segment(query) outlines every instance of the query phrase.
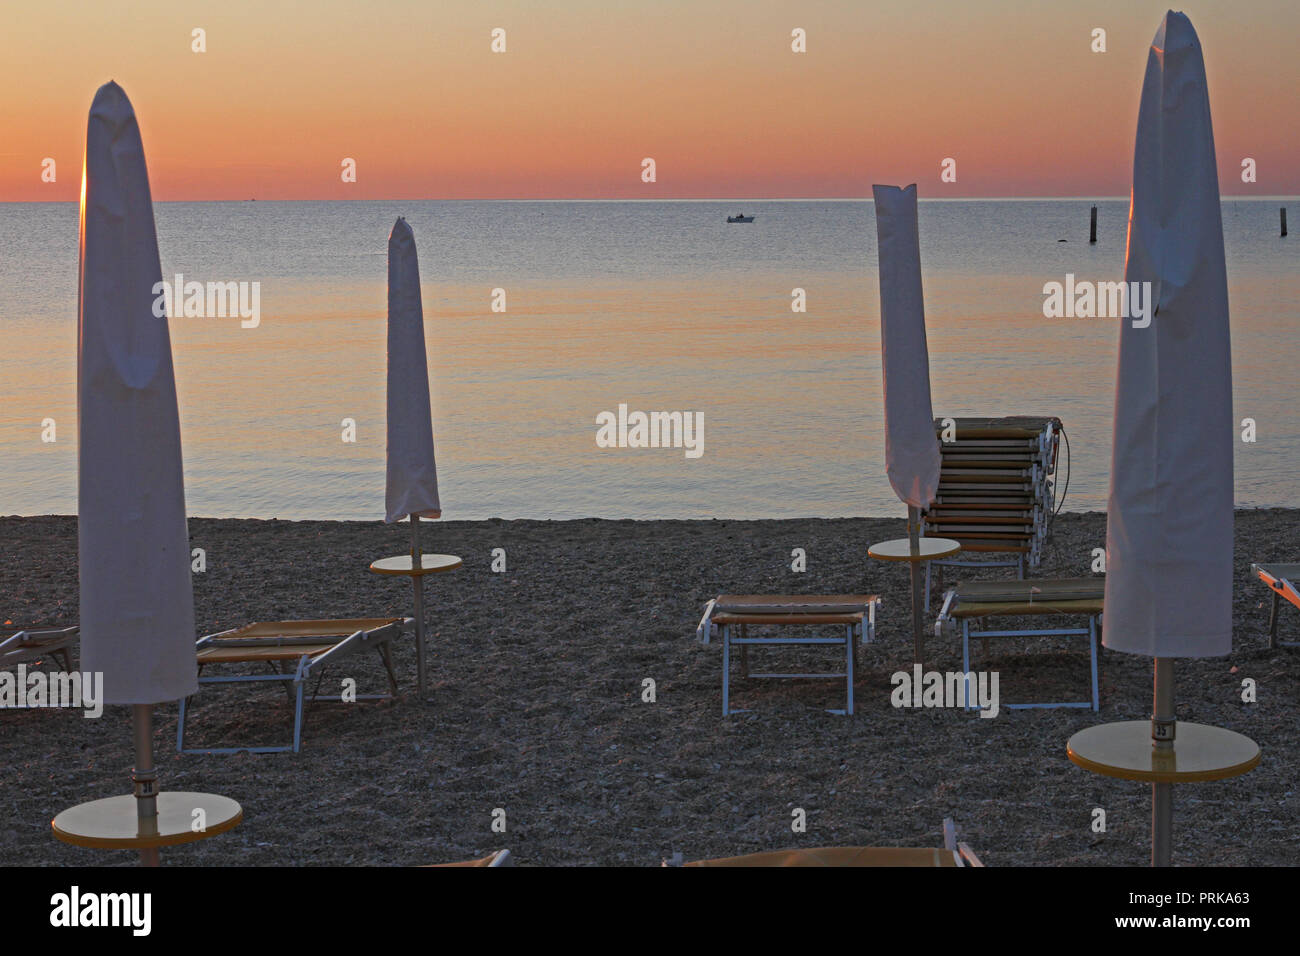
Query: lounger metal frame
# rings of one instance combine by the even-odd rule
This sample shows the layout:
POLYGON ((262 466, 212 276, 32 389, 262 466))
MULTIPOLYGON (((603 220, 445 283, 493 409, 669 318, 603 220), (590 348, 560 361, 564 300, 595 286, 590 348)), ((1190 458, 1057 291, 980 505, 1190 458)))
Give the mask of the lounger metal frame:
MULTIPOLYGON (((69 646, 71 639, 79 634, 79 625, 66 626, 22 625, 7 637, 0 641, 0 670, 49 656, 58 657, 67 672, 72 670, 69 646), (50 637, 63 638, 46 646, 38 646, 24 649, 23 645, 31 640, 50 637)), ((6 630, 16 627, 10 624, 6 630)))
MULTIPOLYGON (((855 635, 863 645, 874 642, 876 613, 882 599, 876 597, 859 608, 823 613, 836 614, 863 613, 862 621, 855 624, 819 624, 825 627, 844 627, 844 636, 828 637, 800 637, 788 636, 752 637, 748 636, 748 624, 741 623, 739 636, 733 636, 731 624, 716 625, 711 620, 717 604, 716 599, 709 601, 696 634, 707 644, 712 633, 720 632, 723 647, 722 707, 724 716, 748 713, 752 709, 734 709, 730 707, 730 681, 731 649, 733 645, 740 648, 741 677, 759 679, 846 679, 846 704, 844 708, 825 708, 829 714, 852 717, 854 710, 854 693, 855 635), (842 672, 808 673, 753 673, 749 672, 748 651, 749 647, 798 646, 801 645, 844 645, 846 655, 846 669, 842 672)), ((755 622, 755 626, 818 626, 818 621, 805 623, 772 625, 755 622)), ((780 614, 781 606, 774 606, 765 613, 780 614)))
MULTIPOLYGON (((1085 701, 1021 703, 1000 703, 999 707, 1011 710, 1081 708, 1099 711, 1099 667, 1098 632, 1102 614, 1088 614, 1088 625, 1083 628, 1034 628, 1015 630, 972 630, 971 623, 975 618, 966 617, 958 619, 951 616, 959 596, 956 587, 947 592, 935 625, 936 637, 941 637, 945 629, 954 627, 959 619, 961 624, 963 673, 970 676, 970 643, 972 638, 1021 637, 1047 636, 1088 636, 1090 652, 1091 698, 1085 701)), ((970 677, 966 677, 963 689, 964 710, 970 711, 978 709, 970 700, 970 677)), ((994 613, 983 616, 988 617, 1003 616, 994 613)), ((1009 612, 1007 616, 1024 616, 1009 612)), ((1067 611, 1060 612, 1067 615, 1073 612, 1067 611)))
POLYGON ((942 574, 945 567, 984 569, 1004 567, 1015 568, 1017 580, 1024 580, 1026 572, 1026 554, 1020 553, 1013 557, 1004 559, 995 558, 970 560, 958 558, 939 559, 925 562, 925 593, 924 608, 927 613, 930 609, 932 586, 932 575, 938 579, 938 586, 942 586, 942 574), (935 564, 940 568, 936 574, 932 570, 935 564))
MULTIPOLYGON (((292 670, 282 670, 271 661, 272 674, 203 676, 200 663, 199 685, 259 682, 279 682, 287 685, 286 689, 294 703, 294 725, 291 745, 185 748, 185 734, 188 698, 180 698, 177 734, 177 752, 187 754, 279 753, 300 751, 305 703, 344 702, 342 695, 304 695, 306 685, 315 675, 321 675, 325 667, 367 646, 374 646, 386 669, 390 687, 389 694, 356 694, 353 700, 392 700, 397 694, 397 681, 392 667, 390 643, 406 627, 414 623, 414 618, 406 617, 371 630, 359 629, 338 641, 328 650, 315 656, 304 654, 298 658, 292 670)), ((244 628, 240 627, 203 637, 196 643, 196 651, 219 645, 244 628)), ((273 646, 316 645, 326 642, 323 636, 309 637, 285 637, 276 639, 273 646)), ((249 647, 267 646, 268 641, 252 637, 247 643, 249 647)))
POLYGON ((1269 649, 1284 647, 1291 648, 1300 647, 1300 641, 1278 641, 1278 628, 1280 605, 1283 598, 1300 608, 1300 592, 1294 582, 1284 576, 1275 576, 1269 568, 1269 564, 1251 564, 1251 571, 1259 577, 1269 588, 1272 593, 1272 602, 1269 620, 1269 649))

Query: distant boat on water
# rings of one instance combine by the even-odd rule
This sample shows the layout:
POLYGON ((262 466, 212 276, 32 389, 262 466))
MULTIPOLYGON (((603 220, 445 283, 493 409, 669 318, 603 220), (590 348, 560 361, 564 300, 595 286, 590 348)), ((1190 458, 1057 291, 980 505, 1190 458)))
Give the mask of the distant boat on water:
POLYGON ((745 216, 742 212, 736 216, 728 216, 726 221, 729 223, 753 223, 755 216, 745 216))

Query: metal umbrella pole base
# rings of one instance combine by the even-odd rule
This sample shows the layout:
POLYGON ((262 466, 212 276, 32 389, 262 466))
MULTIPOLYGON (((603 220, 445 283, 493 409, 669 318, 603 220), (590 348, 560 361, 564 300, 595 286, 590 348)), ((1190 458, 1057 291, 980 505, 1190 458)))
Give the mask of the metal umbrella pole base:
MULTIPOLYGON (((134 705, 132 709, 132 722, 135 757, 135 765, 132 770, 133 792, 136 802, 138 830, 141 834, 157 833, 157 775, 153 764, 152 741, 152 705, 134 705)), ((142 847, 139 851, 141 866, 159 866, 159 847, 142 847)))
MULTIPOLYGON (((414 610, 416 638, 417 682, 419 699, 426 700, 425 627, 423 603, 423 574, 413 573, 412 580, 414 595, 414 610)), ((422 568, 422 555, 420 541, 420 517, 411 513, 411 566, 414 571, 422 568)))
POLYGON ((1154 868, 1172 865, 1173 789, 1175 784, 1220 780, 1242 775, 1257 766, 1261 758, 1259 745, 1243 735, 1225 729, 1174 720, 1173 659, 1156 658, 1154 672, 1154 707, 1151 721, 1125 721, 1090 727, 1073 735, 1066 746, 1069 759, 1078 766, 1104 776, 1150 783, 1152 787, 1151 864, 1154 868))
POLYGON ((914 664, 923 664, 924 651, 923 612, 923 570, 921 565, 930 561, 949 557, 961 550, 960 542, 952 539, 921 536, 921 509, 908 505, 908 537, 881 542, 871 545, 868 550, 868 556, 878 560, 910 563, 913 650, 914 664))
MULTIPOLYGON (((1174 704, 1173 660, 1169 658, 1156 658, 1154 662, 1154 696, 1151 726, 1153 762, 1176 765, 1175 742, 1177 729, 1174 704)), ((1173 788, 1172 782, 1154 782, 1152 786, 1151 867, 1165 867, 1171 865, 1172 849, 1173 788)))
POLYGON ((242 809, 236 801, 212 794, 188 792, 158 792, 152 750, 152 705, 133 705, 132 719, 135 760, 132 774, 133 790, 131 794, 91 801, 65 810, 52 820, 53 835, 63 842, 78 846, 100 849, 132 849, 138 851, 142 866, 158 866, 160 847, 196 842, 230 830, 242 820, 242 809))
POLYGON ((460 568, 463 563, 461 558, 453 555, 425 553, 422 549, 420 538, 420 516, 411 513, 411 544, 407 554, 379 559, 371 563, 370 569, 373 573, 392 576, 409 576, 412 580, 414 605, 415 641, 418 694, 420 701, 427 702, 427 674, 426 651, 427 632, 425 618, 423 583, 424 575, 443 573, 460 568))
MULTIPOLYGON (((922 570, 920 562, 909 562, 910 573, 912 622, 914 649, 914 664, 923 665, 924 652, 923 647, 922 606, 923 602, 922 591, 922 570)), ((919 548, 920 527, 921 523, 919 509, 913 506, 908 506, 908 536, 910 547, 915 553, 919 548)))

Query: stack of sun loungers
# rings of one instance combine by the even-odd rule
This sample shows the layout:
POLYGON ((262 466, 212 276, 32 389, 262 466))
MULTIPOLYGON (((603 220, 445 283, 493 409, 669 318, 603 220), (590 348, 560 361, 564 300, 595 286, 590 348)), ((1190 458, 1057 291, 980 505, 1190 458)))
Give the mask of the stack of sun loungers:
MULTIPOLYGON (((954 424, 945 430, 945 419, 934 420, 942 458, 940 481, 936 500, 924 514, 924 535, 956 539, 962 546, 962 555, 931 564, 964 567, 1013 567, 1019 578, 1038 566, 1056 499, 1055 478, 1061 423, 1056 417, 1013 416, 1000 418, 966 418, 948 419, 954 424)), ((927 564, 926 607, 930 602, 931 568, 927 564)))

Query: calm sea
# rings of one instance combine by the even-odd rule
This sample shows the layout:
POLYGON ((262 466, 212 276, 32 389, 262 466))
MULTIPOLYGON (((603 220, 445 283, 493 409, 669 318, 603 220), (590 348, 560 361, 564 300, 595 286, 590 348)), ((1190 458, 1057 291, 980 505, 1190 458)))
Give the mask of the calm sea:
MULTIPOLYGON (((406 215, 419 245, 443 517, 775 517, 903 514, 884 477, 875 226, 869 202, 374 202, 160 203, 156 208, 164 275, 196 280, 260 282, 261 325, 243 329, 238 318, 175 318, 171 324, 180 399, 189 513, 195 516, 381 519, 384 507, 386 239, 395 216, 406 215), (703 412, 704 454, 692 460, 679 449, 601 449, 595 443, 597 414, 628 408, 703 412), (753 225, 726 225, 725 215, 743 210, 758 217, 753 225), (807 312, 791 312, 793 289, 805 289, 807 312), (356 421, 356 442, 342 441, 344 418, 356 421), (504 289, 506 312, 492 312, 493 289, 504 289)), ((1055 414, 1064 420, 1072 451, 1067 510, 1105 508, 1118 324, 1112 319, 1045 319, 1042 288, 1047 281, 1119 279, 1123 268, 1127 203, 1100 202, 1100 240, 1087 243, 1089 201, 923 201, 920 218, 934 408, 938 415, 1055 414)), ((76 513, 77 207, 70 204, 0 204, 0 461, 0 514, 76 513), (42 442, 42 421, 55 419, 57 442, 42 442)), ((1236 419, 1254 418, 1258 441, 1236 444, 1236 500, 1243 506, 1300 505, 1300 426, 1295 383, 1300 347, 1300 235, 1278 238, 1278 201, 1227 201, 1224 216, 1232 302, 1236 419)), ((1292 200, 1292 222, 1300 230, 1300 204, 1292 200)))

